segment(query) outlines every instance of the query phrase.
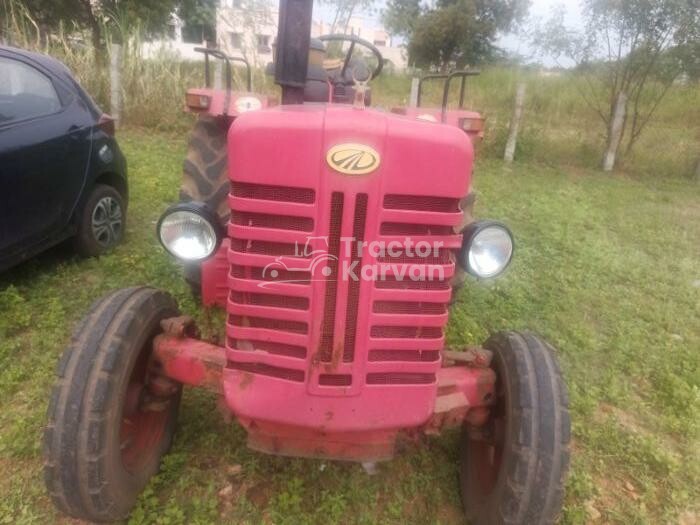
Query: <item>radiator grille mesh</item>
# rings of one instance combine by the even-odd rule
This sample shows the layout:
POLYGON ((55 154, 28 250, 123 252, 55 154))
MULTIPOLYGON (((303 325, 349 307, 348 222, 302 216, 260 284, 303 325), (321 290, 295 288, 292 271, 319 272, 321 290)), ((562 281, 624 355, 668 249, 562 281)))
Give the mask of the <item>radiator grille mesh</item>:
POLYGON ((340 245, 344 198, 343 193, 333 192, 331 202, 330 219, 328 239, 328 252, 330 256, 328 262, 329 271, 326 279, 326 283, 323 317, 321 328, 319 351, 320 360, 324 362, 331 362, 333 355, 333 345, 336 311, 336 295, 338 284, 338 258, 340 254, 340 245))
MULTIPOLYGON (((358 280, 350 280, 348 286, 348 292, 344 342, 343 351, 343 362, 349 362, 353 361, 355 353, 358 308, 359 304, 360 286, 361 282, 358 280)), ((358 194, 356 200, 353 227, 353 238, 356 243, 362 243, 365 239, 365 229, 367 210, 368 196, 365 194, 358 194)), ((361 251, 357 249, 357 245, 352 247, 350 265, 357 263, 358 268, 361 261, 361 251)))
MULTIPOLYGON (((317 196, 315 189, 233 182, 231 196, 247 200, 244 209, 237 210, 235 198, 230 223, 248 228, 235 228, 236 234, 251 231, 250 238, 232 237, 230 246, 232 286, 229 297, 229 324, 236 328, 247 328, 246 337, 227 337, 227 347, 238 352, 266 355, 266 362, 251 363, 232 353, 229 366, 235 369, 294 382, 309 381, 312 375, 318 386, 330 389, 355 388, 362 385, 429 385, 435 382, 435 368, 439 362, 450 286, 448 278, 435 278, 431 271, 423 280, 384 274, 373 282, 348 279, 346 297, 339 297, 340 261, 346 262, 359 277, 366 248, 358 252, 355 245, 347 255, 340 236, 351 230, 354 241, 371 242, 381 237, 418 237, 429 240, 454 240, 455 233, 450 221, 459 210, 459 199, 437 196, 386 194, 373 202, 370 194, 332 191, 317 202, 326 206, 324 225, 316 222, 317 207, 284 205, 284 213, 277 215, 270 201, 301 204, 315 204, 317 196), (297 243, 260 240, 263 236, 253 234, 257 229, 289 231, 327 239, 323 275, 314 268, 315 255, 299 249, 297 243), (360 298, 364 289, 384 292, 381 298, 370 302, 368 310, 361 310, 360 298), (326 369, 315 375, 308 371, 308 359, 320 361, 326 369), (311 293, 302 292, 323 285, 323 292, 315 305, 311 293), (336 333, 339 306, 343 304, 343 333, 336 333), (250 283, 238 290, 238 282, 265 284, 259 291, 251 291, 250 283), (264 287, 274 282, 285 283, 284 293, 264 287), (316 339, 316 347, 303 346, 301 335, 316 339), (391 219, 369 222, 384 211, 391 212, 391 219), (341 359, 345 369, 338 371, 327 367, 341 359), (287 257, 271 271, 264 261, 277 261, 287 257), (289 261, 300 261, 295 265, 309 269, 291 269, 289 261), (400 363, 411 363, 411 371, 402 370, 400 363), (275 310, 275 316, 265 317, 267 308, 275 310), (357 372, 345 373, 363 361, 357 372), (361 319, 360 311, 367 312, 369 319, 361 319), (278 355, 282 366, 272 363, 278 355), (250 329, 264 330, 259 336, 250 329), (367 320, 366 331, 359 324, 367 320), (290 363, 299 359, 299 368, 290 363), (395 290, 395 297, 386 294, 395 290), (300 321, 307 314, 308 322, 300 321)), ((373 262, 383 264, 454 268, 454 255, 450 249, 440 248, 428 254, 408 253, 404 248, 392 253, 380 253, 373 262)))

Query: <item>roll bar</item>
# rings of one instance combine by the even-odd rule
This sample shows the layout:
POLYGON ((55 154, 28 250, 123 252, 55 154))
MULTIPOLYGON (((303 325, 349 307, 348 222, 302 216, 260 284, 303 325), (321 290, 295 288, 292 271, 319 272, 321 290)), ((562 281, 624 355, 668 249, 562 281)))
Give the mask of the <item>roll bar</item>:
POLYGON ((246 88, 248 92, 252 91, 252 76, 251 67, 248 61, 243 57, 237 57, 229 56, 222 52, 221 50, 213 48, 195 47, 193 51, 203 53, 205 57, 205 87, 210 89, 211 85, 209 59, 210 55, 216 59, 224 60, 226 65, 226 90, 230 92, 232 88, 232 75, 231 62, 240 62, 244 64, 246 68, 246 88))
POLYGON ((449 94, 450 83, 453 78, 461 77, 459 105, 459 109, 463 109, 466 79, 469 76, 475 76, 480 74, 480 70, 457 70, 450 73, 442 74, 428 74, 420 78, 418 86, 417 101, 416 103, 417 107, 421 107, 422 92, 423 84, 426 80, 445 79, 442 101, 441 112, 441 119, 443 123, 446 121, 446 116, 449 94))

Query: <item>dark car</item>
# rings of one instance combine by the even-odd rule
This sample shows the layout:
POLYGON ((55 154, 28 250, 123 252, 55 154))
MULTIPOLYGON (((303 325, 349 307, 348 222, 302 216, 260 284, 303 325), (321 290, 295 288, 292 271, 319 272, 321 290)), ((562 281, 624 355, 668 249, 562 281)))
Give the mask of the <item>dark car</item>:
POLYGON ((72 237, 77 251, 86 256, 100 255, 118 243, 123 236, 128 198, 126 163, 114 137, 114 121, 102 112, 62 63, 48 56, 0 45, 0 271, 5 269, 53 245, 72 237))

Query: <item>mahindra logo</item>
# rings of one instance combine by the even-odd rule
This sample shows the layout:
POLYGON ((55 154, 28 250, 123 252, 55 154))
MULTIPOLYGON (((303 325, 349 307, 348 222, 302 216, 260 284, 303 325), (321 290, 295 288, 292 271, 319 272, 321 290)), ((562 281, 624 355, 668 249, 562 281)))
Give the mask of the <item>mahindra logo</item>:
POLYGON ((335 145, 328 152, 326 158, 327 162, 331 168, 341 173, 351 175, 359 175, 371 173, 380 165, 380 155, 372 148, 363 144, 349 143, 335 145))

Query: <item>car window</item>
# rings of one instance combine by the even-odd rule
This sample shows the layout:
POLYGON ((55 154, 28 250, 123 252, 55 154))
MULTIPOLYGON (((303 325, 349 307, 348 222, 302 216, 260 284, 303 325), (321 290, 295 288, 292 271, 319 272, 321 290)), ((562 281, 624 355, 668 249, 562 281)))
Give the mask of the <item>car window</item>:
POLYGON ((38 70, 20 61, 0 56, 0 124, 54 113, 61 108, 60 100, 50 79, 38 70))

